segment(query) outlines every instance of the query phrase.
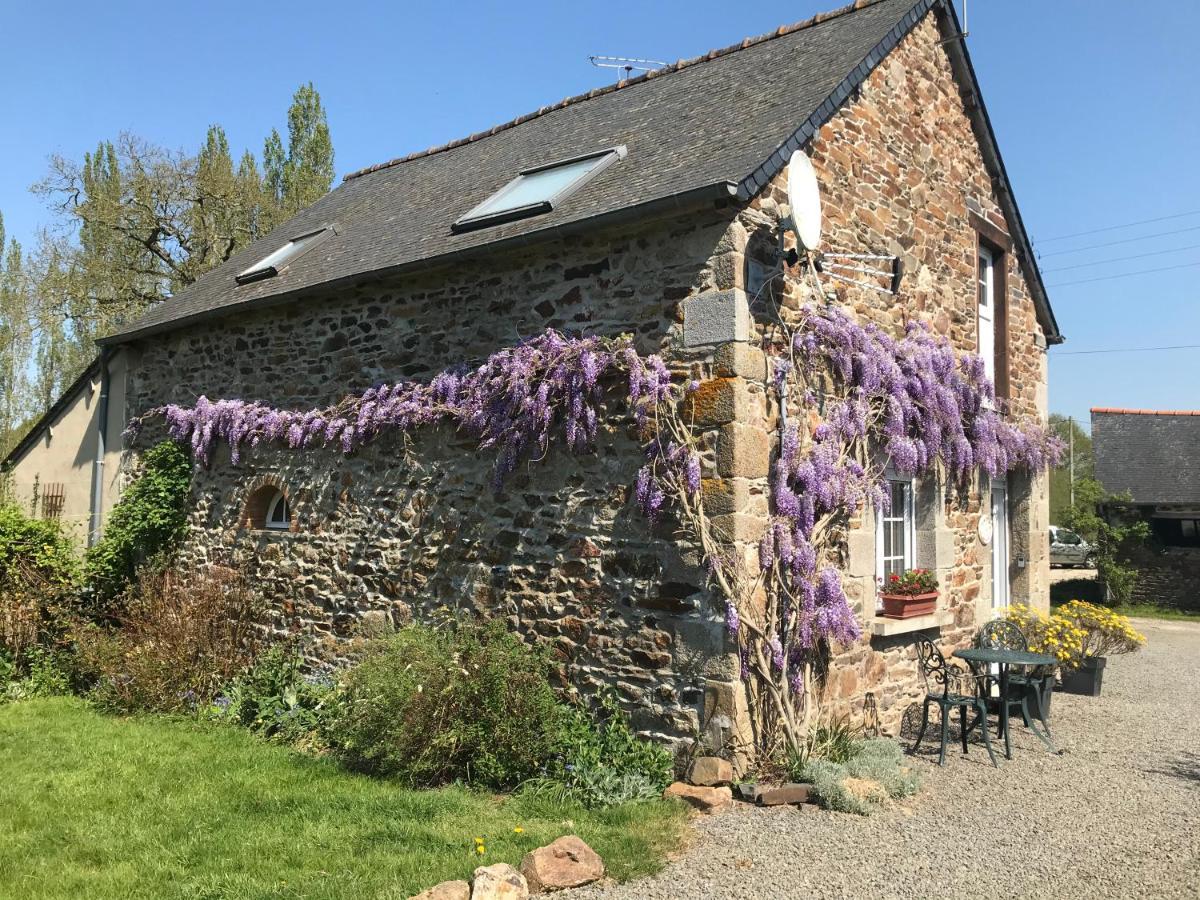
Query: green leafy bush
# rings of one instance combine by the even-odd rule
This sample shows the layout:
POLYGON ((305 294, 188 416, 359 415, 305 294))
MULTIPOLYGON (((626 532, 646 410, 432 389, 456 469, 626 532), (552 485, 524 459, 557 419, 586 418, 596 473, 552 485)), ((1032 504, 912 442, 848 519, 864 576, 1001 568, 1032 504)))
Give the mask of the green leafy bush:
POLYGON ((841 763, 825 758, 813 758, 792 775, 798 780, 811 783, 818 803, 828 809, 868 816, 889 800, 914 795, 919 787, 919 775, 905 764, 901 749, 895 741, 885 738, 873 738, 856 743, 856 751, 841 763))
POLYGON ((144 455, 141 473, 125 491, 110 513, 101 539, 88 551, 85 561, 85 576, 92 613, 97 616, 109 615, 118 598, 134 580, 139 568, 160 560, 172 549, 185 530, 191 479, 191 463, 186 452, 173 442, 164 441, 149 449, 144 455))
POLYGON ((637 737, 632 731, 613 693, 605 692, 599 700, 598 720, 579 706, 563 705, 552 755, 543 774, 528 783, 527 789, 563 800, 570 799, 590 808, 609 806, 631 801, 658 797, 673 778, 673 758, 665 748, 637 737))
POLYGON ((545 654, 529 647, 498 622, 480 625, 461 622, 443 629, 412 625, 370 645, 361 661, 344 675, 338 714, 330 727, 331 741, 348 765, 361 770, 397 777, 417 786, 430 786, 460 780, 497 788, 514 787, 534 775, 551 753, 561 711, 549 680, 550 666, 545 654))
POLYGON ((135 588, 127 595, 126 608, 115 628, 91 623, 80 627, 75 635, 82 669, 94 679, 93 698, 102 708, 121 713, 145 711, 166 712, 191 711, 208 705, 226 683, 245 672, 254 661, 261 605, 236 573, 226 570, 185 579, 169 571, 143 572, 135 588))
POLYGON ((73 685, 73 662, 69 653, 65 651, 55 651, 36 647, 27 651, 21 674, 6 654, 0 655, 0 703, 33 698, 65 695, 71 693, 73 685))
POLYGON ((337 704, 341 695, 332 679, 306 677, 303 671, 303 657, 295 645, 277 644, 262 654, 251 668, 232 682, 224 692, 214 700, 210 715, 217 720, 239 725, 268 737, 288 743, 320 748, 325 744, 324 737, 337 713, 337 704))
POLYGON ((57 522, 30 518, 14 505, 0 505, 0 648, 6 649, 18 675, 27 672, 29 654, 39 648, 52 648, 60 645, 68 629, 73 612, 74 591, 78 573, 78 561, 71 542, 62 531, 57 522))
POLYGON ((845 763, 859 752, 861 745, 861 729, 851 726, 849 716, 843 716, 829 720, 817 722, 808 732, 802 745, 789 749, 787 767, 794 780, 801 780, 796 776, 809 762, 818 759, 825 759, 835 763, 845 763))

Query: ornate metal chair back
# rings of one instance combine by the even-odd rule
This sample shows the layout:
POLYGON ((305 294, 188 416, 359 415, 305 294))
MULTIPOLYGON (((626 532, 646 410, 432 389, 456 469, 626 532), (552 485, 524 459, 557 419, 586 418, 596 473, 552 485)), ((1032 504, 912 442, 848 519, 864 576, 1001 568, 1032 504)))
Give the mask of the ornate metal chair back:
POLYGON ((982 648, 1018 651, 1028 651, 1028 642, 1022 631, 1015 623, 1002 619, 988 622, 980 630, 978 636, 978 646, 982 648))
POLYGON ((953 674, 944 656, 932 640, 926 637, 917 637, 915 644, 918 666, 927 695, 944 696, 949 693, 953 674))

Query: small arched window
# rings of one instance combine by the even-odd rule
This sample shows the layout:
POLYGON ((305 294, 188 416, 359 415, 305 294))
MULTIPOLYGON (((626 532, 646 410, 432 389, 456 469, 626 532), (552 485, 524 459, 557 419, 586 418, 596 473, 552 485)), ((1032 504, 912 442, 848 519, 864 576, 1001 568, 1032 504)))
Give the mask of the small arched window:
POLYGON ((268 504, 264 524, 265 528, 273 530, 290 530, 291 524, 291 512, 287 498, 282 492, 277 490, 268 504))
POLYGON ((252 490, 246 500, 240 519, 242 528, 259 530, 263 529, 280 532, 289 532, 293 530, 295 513, 292 501, 284 485, 273 478, 252 490))

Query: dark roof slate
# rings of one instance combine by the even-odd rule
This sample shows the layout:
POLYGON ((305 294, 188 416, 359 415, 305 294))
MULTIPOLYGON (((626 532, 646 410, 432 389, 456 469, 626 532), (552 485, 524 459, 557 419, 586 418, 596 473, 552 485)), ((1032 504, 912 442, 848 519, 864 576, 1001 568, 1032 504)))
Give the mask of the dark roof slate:
POLYGON ((374 273, 382 275, 483 246, 560 229, 613 212, 725 185, 745 196, 801 142, 795 127, 812 117, 828 118, 835 107, 829 97, 858 69, 864 77, 884 54, 871 52, 883 41, 893 45, 933 4, 933 0, 878 0, 815 17, 806 23, 672 66, 655 74, 575 98, 471 138, 359 173, 266 237, 248 247, 103 343, 132 339, 220 311, 374 273), (450 224, 522 170, 620 144, 628 146, 628 158, 602 173, 550 213, 491 228, 453 235, 450 224), (232 277, 295 236, 332 223, 338 232, 273 278, 238 286, 232 277))
POLYGON ((1200 503, 1200 413, 1187 411, 1161 411, 1096 408, 1091 411, 1092 436, 1096 477, 1110 493, 1130 492, 1135 502, 1148 504, 1171 503, 1200 503))

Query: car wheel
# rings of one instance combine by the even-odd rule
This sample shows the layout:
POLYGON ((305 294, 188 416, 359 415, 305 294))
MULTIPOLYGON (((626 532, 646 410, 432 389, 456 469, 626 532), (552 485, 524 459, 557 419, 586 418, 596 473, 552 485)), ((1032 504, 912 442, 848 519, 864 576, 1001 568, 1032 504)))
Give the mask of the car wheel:
POLYGON ((1097 559, 1095 553, 1090 553, 1086 556, 1083 564, 1085 568, 1092 569, 1096 568, 1097 559))

